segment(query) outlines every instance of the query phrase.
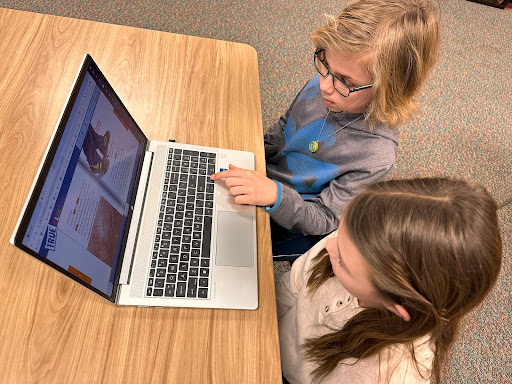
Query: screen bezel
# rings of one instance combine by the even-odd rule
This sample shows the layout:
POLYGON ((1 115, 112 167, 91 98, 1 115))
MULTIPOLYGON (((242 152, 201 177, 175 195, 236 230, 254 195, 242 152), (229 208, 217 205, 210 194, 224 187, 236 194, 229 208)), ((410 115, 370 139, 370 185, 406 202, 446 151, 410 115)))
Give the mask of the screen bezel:
POLYGON ((102 72, 89 54, 85 54, 82 65, 79 71, 63 111, 60 119, 57 123, 51 144, 50 144, 42 166, 21 218, 17 231, 14 237, 14 245, 22 250, 77 282, 112 302, 116 302, 120 273, 123 262, 126 241, 130 228, 136 194, 140 180, 142 165, 144 157, 143 153, 138 164, 130 205, 130 210, 128 211, 127 222, 123 235, 119 258, 114 278, 112 294, 109 295, 99 290, 33 250, 24 245, 22 242, 25 235, 52 163, 56 154, 59 143, 62 137, 85 77, 90 66, 93 66, 110 92, 116 97, 121 107, 134 124, 134 128, 143 140, 143 152, 148 147, 148 139, 133 118, 119 97, 105 77, 102 72))

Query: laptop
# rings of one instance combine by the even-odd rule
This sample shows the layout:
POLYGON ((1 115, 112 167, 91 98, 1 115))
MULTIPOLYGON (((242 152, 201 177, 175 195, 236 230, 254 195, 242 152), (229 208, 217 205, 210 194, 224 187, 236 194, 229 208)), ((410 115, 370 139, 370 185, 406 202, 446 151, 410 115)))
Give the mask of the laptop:
POLYGON ((212 182, 210 175, 228 167, 230 163, 248 169, 254 169, 254 154, 249 152, 150 140, 145 136, 90 55, 86 54, 55 129, 11 239, 12 244, 117 305, 203 308, 256 309, 258 305, 256 215, 255 207, 236 204, 222 181, 212 182))

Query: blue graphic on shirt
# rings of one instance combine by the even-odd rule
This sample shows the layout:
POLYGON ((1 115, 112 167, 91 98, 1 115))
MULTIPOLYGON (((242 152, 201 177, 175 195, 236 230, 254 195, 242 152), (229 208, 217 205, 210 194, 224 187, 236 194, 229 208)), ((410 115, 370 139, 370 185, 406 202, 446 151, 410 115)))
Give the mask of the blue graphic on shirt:
POLYGON ((320 75, 318 75, 309 81, 309 82, 304 88, 304 89, 299 97, 299 99, 304 99, 307 101, 309 101, 313 99, 318 96, 319 90, 319 81, 320 75))
MULTIPOLYGON (((303 198, 314 197, 329 185, 330 181, 338 176, 338 167, 337 165, 318 160, 312 157, 307 153, 309 144, 313 137, 317 138, 325 119, 321 118, 305 126, 297 132, 296 123, 292 115, 290 115, 284 130, 285 143, 285 147, 281 154, 286 157, 288 167, 294 176, 292 176, 290 181, 297 192, 301 194, 303 198)), ((326 122, 322 136, 325 137, 334 131, 334 125, 326 122)))

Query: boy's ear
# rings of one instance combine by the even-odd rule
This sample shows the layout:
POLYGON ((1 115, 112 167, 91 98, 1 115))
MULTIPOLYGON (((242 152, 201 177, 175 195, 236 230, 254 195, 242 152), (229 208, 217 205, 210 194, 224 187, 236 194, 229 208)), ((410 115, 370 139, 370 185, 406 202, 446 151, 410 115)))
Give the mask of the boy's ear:
POLYGON ((386 309, 387 309, 404 320, 406 321, 410 321, 410 316, 407 310, 402 306, 398 304, 392 303, 385 303, 384 305, 386 309))

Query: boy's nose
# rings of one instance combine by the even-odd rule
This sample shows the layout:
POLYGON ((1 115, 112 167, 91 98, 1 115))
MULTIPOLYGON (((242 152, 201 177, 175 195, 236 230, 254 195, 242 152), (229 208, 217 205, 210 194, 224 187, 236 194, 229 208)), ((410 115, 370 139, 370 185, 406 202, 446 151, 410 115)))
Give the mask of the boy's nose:
POLYGON ((329 74, 325 77, 320 76, 320 88, 323 93, 331 94, 334 90, 331 75, 329 74))

